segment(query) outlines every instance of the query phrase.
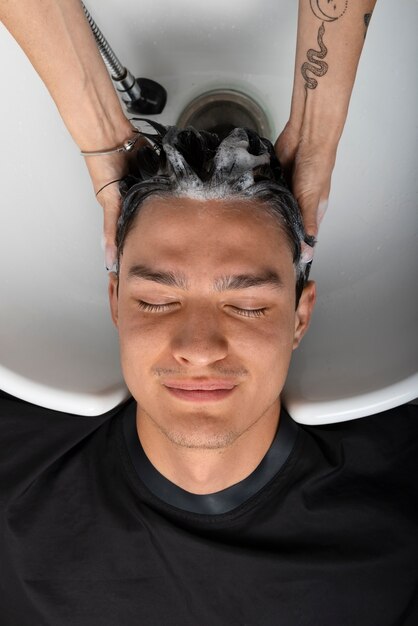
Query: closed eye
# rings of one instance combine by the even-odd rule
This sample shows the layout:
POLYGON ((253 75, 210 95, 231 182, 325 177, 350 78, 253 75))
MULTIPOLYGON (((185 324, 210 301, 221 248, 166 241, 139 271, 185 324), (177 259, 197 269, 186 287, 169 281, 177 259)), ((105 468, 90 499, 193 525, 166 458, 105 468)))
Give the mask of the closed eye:
MULTIPOLYGON (((160 304, 153 304, 140 300, 138 302, 138 307, 142 310, 149 312, 160 312, 167 311, 171 307, 178 303, 160 304)), ((230 305, 237 314, 248 317, 259 317, 265 315, 266 308, 252 309, 245 309, 237 307, 230 305)))
POLYGON ((254 309, 244 309, 236 307, 231 307, 240 315, 241 315, 249 317, 259 317, 265 315, 266 308, 254 309))
POLYGON ((165 304, 160 305, 148 303, 144 301, 140 300, 138 302, 139 309, 150 312, 160 312, 166 310, 175 303, 165 304))

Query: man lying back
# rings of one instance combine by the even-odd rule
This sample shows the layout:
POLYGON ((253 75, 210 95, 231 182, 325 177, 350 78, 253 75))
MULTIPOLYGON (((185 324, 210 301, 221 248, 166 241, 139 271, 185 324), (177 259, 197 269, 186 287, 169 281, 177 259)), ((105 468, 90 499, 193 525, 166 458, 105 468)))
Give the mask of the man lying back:
POLYGON ((308 328, 315 300, 315 286, 301 257, 302 243, 313 244, 304 232, 298 206, 287 187, 271 143, 246 129, 235 129, 223 140, 212 134, 152 124, 156 132, 139 151, 136 167, 120 184, 124 202, 118 225, 118 261, 109 283, 111 314, 119 334, 123 375, 133 398, 105 415, 89 419, 65 415, 23 403, 4 395, 1 401, 3 453, 0 470, 5 520, 1 559, 4 571, 0 597, 7 625, 46 624, 55 626, 216 625, 413 626, 418 620, 418 563, 416 470, 418 454, 418 423, 411 405, 359 420, 313 427, 296 424, 282 406, 281 397, 292 353, 308 328))

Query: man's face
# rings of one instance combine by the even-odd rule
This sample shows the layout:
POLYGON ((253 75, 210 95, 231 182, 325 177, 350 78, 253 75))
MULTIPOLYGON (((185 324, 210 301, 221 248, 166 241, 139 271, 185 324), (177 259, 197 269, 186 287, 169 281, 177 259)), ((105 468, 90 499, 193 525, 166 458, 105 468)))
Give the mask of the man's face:
POLYGON ((187 447, 220 448, 227 446, 261 420, 277 420, 280 408, 279 396, 285 382, 292 351, 298 344, 308 325, 315 298, 315 286, 311 282, 306 286, 295 312, 295 272, 290 247, 276 220, 259 205, 243 201, 199 200, 187 198, 150 198, 144 204, 125 242, 120 268, 118 294, 116 274, 111 274, 109 289, 112 316, 119 332, 122 369, 127 386, 138 404, 138 418, 147 420, 174 443, 187 447), (203 384, 219 390, 189 390, 203 384))

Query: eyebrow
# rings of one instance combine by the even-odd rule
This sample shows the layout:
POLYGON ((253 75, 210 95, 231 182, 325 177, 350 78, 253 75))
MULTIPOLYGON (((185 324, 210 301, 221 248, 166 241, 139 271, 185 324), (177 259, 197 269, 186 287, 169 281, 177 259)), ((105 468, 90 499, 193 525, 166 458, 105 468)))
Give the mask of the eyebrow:
MULTIPOLYGON (((220 292, 228 290, 236 290, 254 287, 268 286, 276 288, 281 288, 283 284, 282 280, 275 270, 267 268, 259 274, 249 274, 223 275, 216 278, 213 286, 215 291, 220 292)), ((186 276, 180 273, 177 274, 171 271, 163 271, 154 269, 144 265, 134 265, 129 270, 127 280, 138 279, 142 279, 173 287, 179 288, 183 290, 189 290, 189 285, 186 276)))

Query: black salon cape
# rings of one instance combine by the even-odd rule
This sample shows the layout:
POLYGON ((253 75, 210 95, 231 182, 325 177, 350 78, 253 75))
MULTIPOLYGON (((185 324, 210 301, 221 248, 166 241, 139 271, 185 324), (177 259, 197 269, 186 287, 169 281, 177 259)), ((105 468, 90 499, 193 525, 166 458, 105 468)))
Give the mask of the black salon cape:
MULTIPOLYGON (((212 514, 187 512, 160 499, 142 482, 133 458, 140 446, 136 433, 124 431, 127 412, 134 416, 136 407, 132 400, 100 417, 78 417, 40 408, 3 394, 0 398, 0 496, 2 511, 0 554, 0 625, 7 626, 418 626, 418 408, 408 405, 377 415, 335 424, 316 426, 299 425, 288 417, 297 435, 278 472, 254 494, 228 512, 212 514)), ((252 475, 242 484, 252 486, 252 475)), ((280 442, 283 414, 277 437, 280 442)))

